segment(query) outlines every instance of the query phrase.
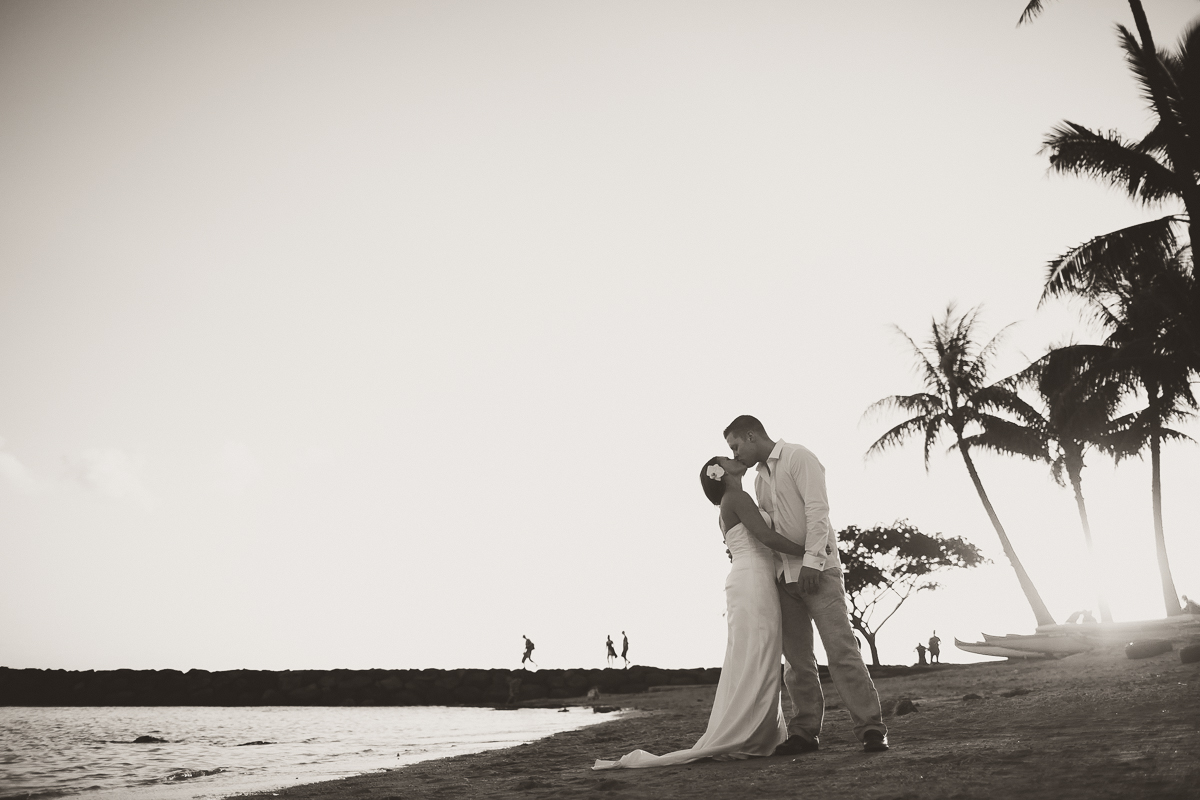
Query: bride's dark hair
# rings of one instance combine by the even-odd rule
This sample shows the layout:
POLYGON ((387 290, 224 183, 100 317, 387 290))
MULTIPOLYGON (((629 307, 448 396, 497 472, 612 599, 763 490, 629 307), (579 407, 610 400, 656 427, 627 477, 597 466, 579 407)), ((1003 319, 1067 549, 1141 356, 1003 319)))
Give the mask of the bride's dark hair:
POLYGON ((721 501, 726 489, 726 485, 723 480, 711 479, 707 474, 708 468, 713 465, 719 464, 720 456, 712 458, 705 463, 700 472, 700 478, 703 491, 707 498, 715 505, 720 505, 721 501))

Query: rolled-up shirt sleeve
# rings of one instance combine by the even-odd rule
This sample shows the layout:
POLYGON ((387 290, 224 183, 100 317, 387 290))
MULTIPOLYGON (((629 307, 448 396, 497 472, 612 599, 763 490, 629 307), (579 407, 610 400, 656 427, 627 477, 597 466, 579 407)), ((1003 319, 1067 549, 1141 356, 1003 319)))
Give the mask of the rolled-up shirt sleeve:
POLYGON ((793 451, 789 460, 787 471, 793 480, 804 505, 807 533, 804 544, 806 552, 802 562, 803 566, 823 571, 833 546, 829 521, 829 505, 823 466, 811 454, 800 451, 793 451))

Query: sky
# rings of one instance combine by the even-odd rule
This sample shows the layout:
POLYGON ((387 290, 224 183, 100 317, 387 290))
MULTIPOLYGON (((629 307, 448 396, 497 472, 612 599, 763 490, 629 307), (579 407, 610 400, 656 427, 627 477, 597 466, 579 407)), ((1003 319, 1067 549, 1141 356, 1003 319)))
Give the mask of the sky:
MULTIPOLYGON (((924 532, 966 537, 993 561, 913 598, 879 633, 882 661, 907 664, 935 629, 950 660, 978 660, 950 646, 954 637, 1032 632, 1035 622, 958 456, 939 447, 925 471, 919 442, 864 460, 868 446, 899 418, 862 416, 876 399, 921 390, 901 328, 919 341, 948 304, 981 308, 982 334, 1006 329, 994 377, 1015 373, 1054 342, 1100 340, 1076 304, 1038 304, 1046 261, 1092 236, 1178 209, 1143 208, 1088 180, 1048 175, 1041 139, 1061 119, 1139 137, 1152 120, 1117 47, 1113 24, 1133 22, 1118 0, 1054 1, 1033 25, 1015 27, 1026 0, 891 2, 207 2, 8 0, 0 5, 0 666, 71 669, 267 669, 517 667, 527 634, 540 667, 603 667, 605 636, 629 633, 632 662, 665 667, 719 666, 725 648, 725 547, 697 476, 707 458, 727 452, 720 431, 738 414, 758 415, 772 436, 811 447, 826 467, 834 527, 908 521, 924 532)), ((979 455, 981 477, 1030 575, 1058 620, 1094 604, 1074 502, 1041 465, 979 455)), ((1162 616, 1146 463, 1091 456, 1084 477, 1103 581, 1119 621, 1162 616)), ((1173 443, 1163 456, 1165 534, 1178 591, 1200 596, 1200 447, 1173 443)), ((1159 46, 1173 45, 1200 8, 1195 0, 1144 0, 1159 46)))

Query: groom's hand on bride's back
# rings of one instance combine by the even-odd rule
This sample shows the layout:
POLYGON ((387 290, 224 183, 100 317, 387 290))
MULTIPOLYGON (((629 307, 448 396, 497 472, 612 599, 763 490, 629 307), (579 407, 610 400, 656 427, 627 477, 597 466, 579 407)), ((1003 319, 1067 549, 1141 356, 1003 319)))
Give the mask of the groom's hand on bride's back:
POLYGON ((805 566, 801 568, 797 581, 801 595, 804 596, 817 594, 819 589, 821 571, 814 568, 805 566))

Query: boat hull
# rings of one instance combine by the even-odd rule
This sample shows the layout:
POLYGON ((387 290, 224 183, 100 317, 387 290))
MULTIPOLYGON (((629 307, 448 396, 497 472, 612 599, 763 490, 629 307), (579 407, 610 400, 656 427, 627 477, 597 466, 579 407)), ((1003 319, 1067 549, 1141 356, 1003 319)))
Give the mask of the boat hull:
POLYGON ((1061 655, 1068 655, 1092 650, 1095 644, 1079 634, 1044 634, 995 636, 984 633, 986 643, 1019 651, 1061 655))
POLYGON ((1093 640, 1107 642, 1126 642, 1141 638, 1185 638, 1200 633, 1200 615, 1187 614, 1169 617, 1162 619, 1104 623, 1083 623, 1046 625, 1037 627, 1038 634, 1077 634, 1093 640))
POLYGON ((1042 653, 1018 650, 982 642, 976 643, 965 643, 955 638, 955 644, 958 649, 975 654, 995 657, 1028 659, 1035 658, 1047 658, 1048 656, 1042 653))

